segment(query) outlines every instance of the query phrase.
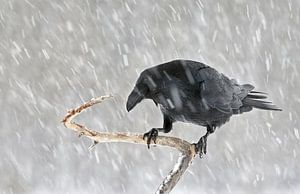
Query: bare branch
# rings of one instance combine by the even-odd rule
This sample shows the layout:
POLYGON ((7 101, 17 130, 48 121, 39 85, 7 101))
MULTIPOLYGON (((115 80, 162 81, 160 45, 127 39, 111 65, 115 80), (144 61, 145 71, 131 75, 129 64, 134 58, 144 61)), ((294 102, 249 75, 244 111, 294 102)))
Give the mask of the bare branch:
MULTIPOLYGON (((99 143, 110 142, 122 142, 138 144, 142 144, 146 145, 146 141, 143 138, 143 134, 137 134, 122 132, 98 132, 90 129, 82 125, 72 122, 73 119, 77 116, 84 110, 94 105, 102 102, 106 99, 112 97, 111 95, 107 95, 92 99, 78 107, 69 111, 62 121, 65 126, 66 127, 73 130, 78 133, 79 137, 84 136, 90 139, 99 143)), ((194 158, 196 154, 194 145, 184 140, 174 137, 158 136, 156 140, 156 145, 162 146, 166 146, 177 149, 181 152, 177 162, 174 167, 165 178, 158 188, 155 194, 165 194, 170 192, 174 188, 177 183, 189 166, 194 158)))

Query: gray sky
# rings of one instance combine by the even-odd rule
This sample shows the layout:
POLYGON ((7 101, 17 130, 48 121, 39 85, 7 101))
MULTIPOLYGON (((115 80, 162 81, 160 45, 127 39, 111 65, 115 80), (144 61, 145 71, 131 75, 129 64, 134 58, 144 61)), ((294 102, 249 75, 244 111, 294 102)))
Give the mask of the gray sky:
MULTIPOLYGON (((61 125, 60 121, 68 109, 75 107, 93 97, 111 93, 115 98, 95 107, 81 115, 77 121, 99 131, 126 131, 143 133, 154 127, 160 127, 162 123, 161 113, 152 102, 146 101, 137 106, 134 111, 127 113, 125 107, 126 99, 141 71, 151 66, 177 58, 191 59, 203 62, 241 83, 249 83, 256 86, 257 90, 267 92, 275 104, 282 108, 284 112, 269 112, 257 110, 241 115, 232 117, 230 122, 218 129, 208 140, 208 154, 201 160, 197 158, 189 170, 174 189, 173 193, 300 193, 300 144, 299 129, 300 99, 299 94, 300 2, 296 0, 284 1, 279 0, 261 1, 231 0, 189 1, 173 0, 153 1, 119 0, 115 1, 93 0, 80 1, 0 0, 0 144, 0 193, 153 193, 177 159, 178 152, 167 148, 155 148, 148 150, 143 146, 124 144, 102 144, 97 146, 95 150, 89 152, 87 148, 91 142, 86 139, 78 139, 74 133, 61 125)), ((169 135, 180 137, 195 143, 205 132, 204 127, 183 123, 175 123, 173 131, 169 135)))

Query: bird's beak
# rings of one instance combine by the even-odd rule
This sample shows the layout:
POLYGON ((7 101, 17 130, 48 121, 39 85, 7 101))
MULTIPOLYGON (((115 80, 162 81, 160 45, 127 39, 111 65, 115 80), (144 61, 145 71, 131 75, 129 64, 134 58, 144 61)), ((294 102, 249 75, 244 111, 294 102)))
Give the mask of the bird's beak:
POLYGON ((144 99, 144 96, 139 92, 135 90, 133 90, 130 94, 127 101, 126 108, 128 112, 132 110, 139 102, 144 99))

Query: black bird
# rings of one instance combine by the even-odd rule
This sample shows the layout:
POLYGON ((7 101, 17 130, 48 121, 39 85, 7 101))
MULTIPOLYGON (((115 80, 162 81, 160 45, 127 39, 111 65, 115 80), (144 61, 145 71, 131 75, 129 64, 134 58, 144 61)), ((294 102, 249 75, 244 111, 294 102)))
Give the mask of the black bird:
POLYGON ((128 98, 126 107, 128 111, 132 110, 136 105, 144 99, 152 99, 156 105, 159 105, 163 114, 164 122, 162 128, 152 128, 149 132, 145 133, 143 138, 147 138, 148 149, 152 139, 155 142, 159 131, 167 133, 171 131, 173 123, 177 121, 192 123, 206 127, 207 133, 201 137, 196 146, 197 151, 201 157, 206 154, 207 146, 207 139, 209 135, 214 132, 216 128, 228 122, 232 115, 250 111, 254 108, 269 110, 281 111, 282 110, 270 102, 261 100, 267 98, 266 93, 253 91, 254 86, 248 84, 240 85, 234 79, 230 79, 223 74, 219 73, 213 68, 199 62, 188 60, 175 60, 152 67, 145 70, 141 73, 137 81, 133 90, 130 94, 128 98))

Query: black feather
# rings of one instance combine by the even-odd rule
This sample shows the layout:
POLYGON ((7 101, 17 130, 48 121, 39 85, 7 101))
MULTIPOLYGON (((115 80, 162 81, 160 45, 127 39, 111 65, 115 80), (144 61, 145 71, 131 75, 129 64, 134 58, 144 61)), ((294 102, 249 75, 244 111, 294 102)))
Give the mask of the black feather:
POLYGON ((259 99, 265 99, 268 97, 266 96, 260 95, 256 95, 248 94, 247 96, 248 98, 259 99))
POLYGON ((263 94, 267 95, 267 93, 258 91, 252 91, 249 93, 259 94, 263 94))
POLYGON ((244 106, 251 106, 255 108, 267 110, 281 111, 283 110, 279 108, 275 105, 271 103, 273 102, 265 101, 264 101, 253 99, 247 96, 242 102, 243 102, 244 106))

